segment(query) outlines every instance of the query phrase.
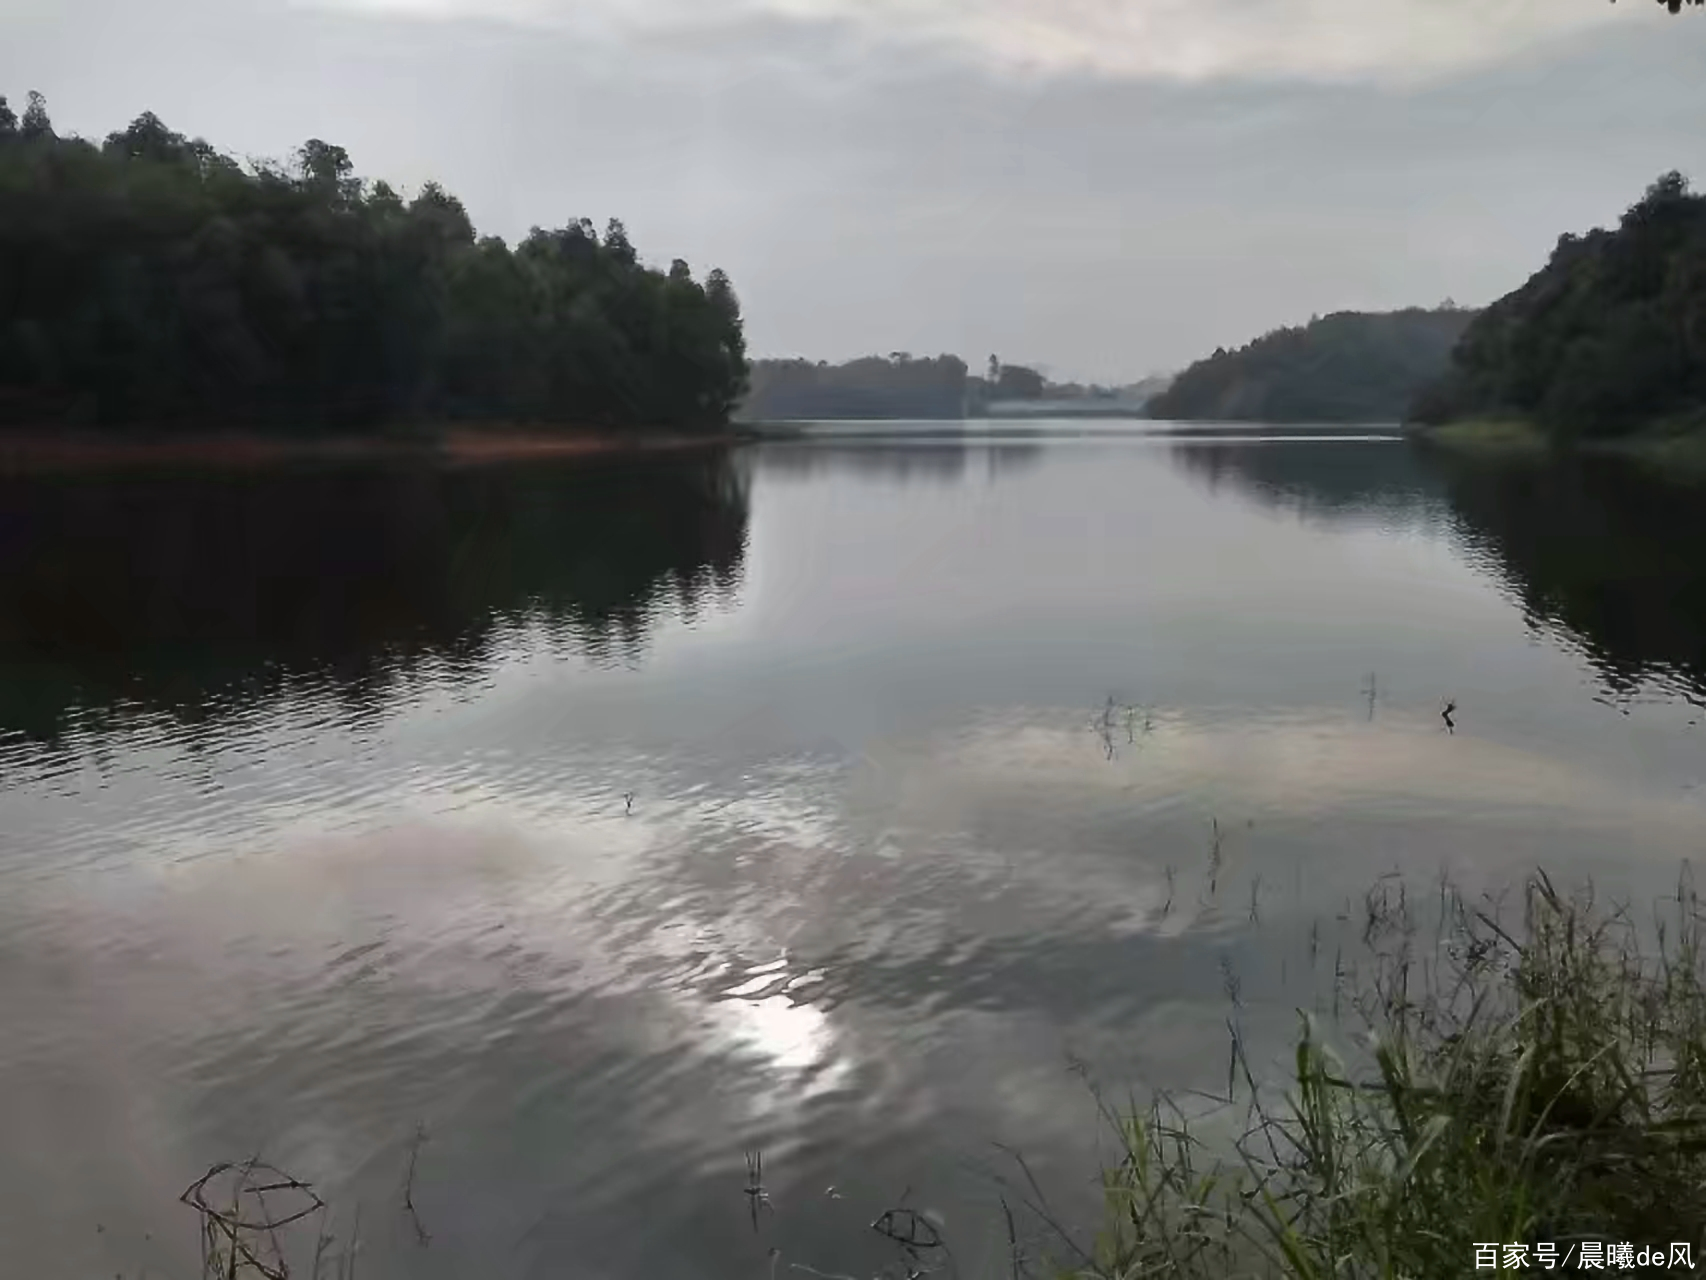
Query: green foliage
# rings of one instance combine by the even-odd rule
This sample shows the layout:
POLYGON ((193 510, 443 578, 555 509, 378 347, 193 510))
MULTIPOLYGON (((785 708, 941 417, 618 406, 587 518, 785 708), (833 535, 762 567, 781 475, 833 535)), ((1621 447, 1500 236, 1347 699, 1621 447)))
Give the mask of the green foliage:
POLYGON ((1436 310, 1412 309, 1389 313, 1340 312, 1312 320, 1308 325, 1276 330, 1235 351, 1220 350, 1185 369, 1169 387, 1150 401, 1146 411, 1151 418, 1179 420, 1238 420, 1280 422, 1389 422, 1399 420, 1416 394, 1446 369, 1451 350, 1474 313, 1448 304, 1436 310))
POLYGON ((885 357, 871 356, 836 365, 799 359, 758 361, 752 369, 751 394, 742 408, 742 415, 752 420, 853 419, 957 419, 964 415, 967 387, 967 366, 958 356, 944 355, 933 358, 916 358, 902 351, 885 357))
POLYGON ((1683 176, 1673 172, 1658 178, 1615 228, 1561 237, 1547 264, 1518 289, 1488 307, 1465 332, 1449 372, 1411 407, 1414 420, 1435 423, 1473 417, 1513 417, 1532 421, 1556 439, 1627 435, 1665 420, 1696 416, 1706 404, 1706 197, 1692 195, 1683 176))
POLYGON ((359 179, 345 149, 317 138, 304 143, 288 168, 262 163, 246 169, 201 139, 190 140, 147 112, 100 145, 55 135, 41 96, 33 93, 20 122, 0 98, 0 424, 196 427, 358 428, 435 419, 695 429, 720 426, 744 391, 747 367, 739 306, 726 276, 714 270, 701 285, 679 261, 667 274, 642 265, 619 221, 600 237, 585 220, 556 231, 536 230, 515 250, 494 238, 479 240, 461 202, 432 182, 407 202, 388 184, 359 179))
POLYGON ((19 134, 24 141, 38 141, 54 138, 54 130, 48 114, 44 96, 39 91, 31 90, 27 96, 27 105, 19 126, 19 134))
POLYGON ((1597 911, 1589 898, 1566 899, 1542 876, 1530 886, 1524 924, 1509 928, 1494 916, 1453 903, 1456 926, 1441 933, 1432 957, 1418 956, 1407 905, 1378 890, 1370 899, 1369 929, 1388 938, 1360 1000, 1371 1034, 1350 1061, 1335 1054, 1308 1020, 1296 1048, 1291 1091, 1280 1103, 1243 1067, 1245 1124, 1224 1155, 1200 1135, 1201 1118, 1164 1100, 1145 1113, 1108 1114, 1120 1137, 1124 1158, 1104 1175, 1105 1217, 1099 1240, 1065 1274, 1080 1280, 1133 1280, 1137 1277, 1401 1278, 1460 1275, 1473 1269, 1476 1244, 1526 1245, 1529 1267, 1540 1267, 1535 1245, 1555 1244, 1559 1263, 1582 1241, 1643 1246, 1687 1240, 1698 1263, 1706 1240, 1706 961, 1697 899, 1687 880, 1646 940, 1628 917, 1597 911))

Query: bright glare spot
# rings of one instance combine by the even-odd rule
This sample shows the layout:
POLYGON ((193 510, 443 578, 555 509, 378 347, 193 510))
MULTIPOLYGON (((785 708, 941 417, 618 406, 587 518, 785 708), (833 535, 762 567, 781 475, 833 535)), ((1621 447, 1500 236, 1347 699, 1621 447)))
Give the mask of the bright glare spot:
POLYGON ((734 1037, 742 1046, 756 1051, 778 1070, 793 1073, 804 1072, 829 1062, 834 1043, 834 1034, 827 1015, 809 1005, 795 1003, 784 996, 778 995, 759 1000, 730 1001, 721 1007, 731 1019, 734 1037))

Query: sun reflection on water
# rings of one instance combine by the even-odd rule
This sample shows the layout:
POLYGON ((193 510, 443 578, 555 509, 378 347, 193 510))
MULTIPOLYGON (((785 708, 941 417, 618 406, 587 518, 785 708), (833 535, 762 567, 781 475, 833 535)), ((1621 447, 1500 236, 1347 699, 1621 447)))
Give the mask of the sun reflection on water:
POLYGON ((809 1093, 836 1088, 851 1069, 847 1048, 829 1014, 802 997, 825 976, 818 970, 791 972, 786 957, 759 964, 739 967, 744 980, 722 990, 710 1008, 720 1038, 737 1054, 758 1058, 763 1070, 806 1087, 809 1093))

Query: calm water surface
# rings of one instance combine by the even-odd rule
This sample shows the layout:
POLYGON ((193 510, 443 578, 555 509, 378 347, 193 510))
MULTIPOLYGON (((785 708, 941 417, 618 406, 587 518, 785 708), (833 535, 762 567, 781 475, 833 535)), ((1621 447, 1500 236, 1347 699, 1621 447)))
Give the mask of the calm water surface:
POLYGON ((1303 938, 1357 933, 1352 901, 1385 872, 1494 890, 1539 864, 1634 898, 1662 891, 1706 830, 1706 504, 1616 472, 1481 471, 1416 457, 1403 442, 1314 432, 1159 435, 1043 426, 1044 438, 820 439, 765 445, 728 458, 449 472, 408 470, 0 481, 0 1239, 17 1275, 193 1275, 194 1222, 174 1198, 209 1163, 259 1152, 322 1189, 345 1225, 362 1205, 363 1276, 765 1276, 771 1257, 861 1275, 890 1260, 867 1224, 898 1201, 939 1214, 966 1275, 1005 1253, 994 1205, 1012 1145, 1074 1213, 1094 1171, 1098 1122, 1076 1063, 1116 1087, 1208 1085, 1224 1073, 1228 1017, 1277 1050, 1322 977, 1303 938), (414 1194, 432 1238, 423 1248, 398 1205, 411 1135, 425 1123, 414 1194), (748 1220, 743 1151, 761 1147, 773 1212, 748 1220))

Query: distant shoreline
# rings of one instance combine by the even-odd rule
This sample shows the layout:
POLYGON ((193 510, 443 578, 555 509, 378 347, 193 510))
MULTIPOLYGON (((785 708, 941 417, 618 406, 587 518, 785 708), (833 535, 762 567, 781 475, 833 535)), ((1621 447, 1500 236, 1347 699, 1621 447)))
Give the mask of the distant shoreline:
POLYGON ((487 426, 457 426, 385 434, 291 437, 252 431, 133 433, 53 429, 0 430, 0 473, 181 467, 219 469, 244 469, 307 462, 354 462, 414 459, 461 465, 706 449, 731 446, 752 438, 750 432, 730 427, 709 435, 640 432, 632 435, 606 431, 487 426))

